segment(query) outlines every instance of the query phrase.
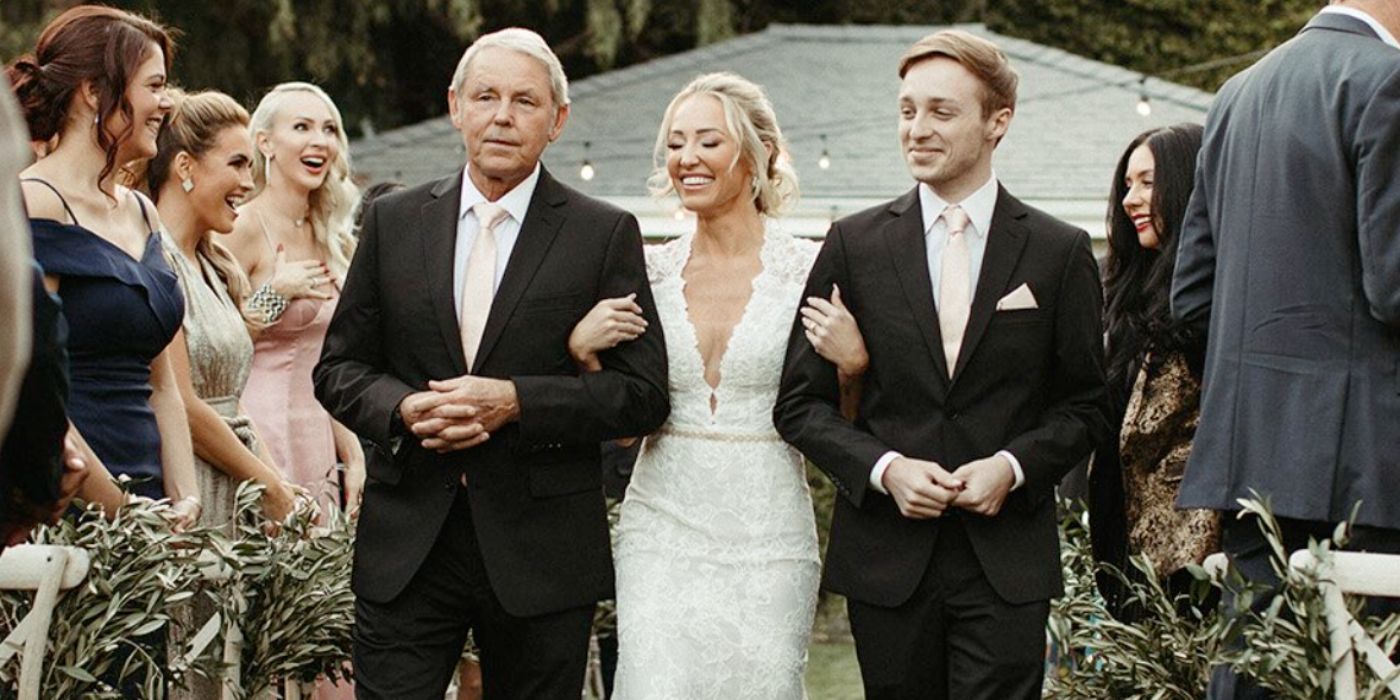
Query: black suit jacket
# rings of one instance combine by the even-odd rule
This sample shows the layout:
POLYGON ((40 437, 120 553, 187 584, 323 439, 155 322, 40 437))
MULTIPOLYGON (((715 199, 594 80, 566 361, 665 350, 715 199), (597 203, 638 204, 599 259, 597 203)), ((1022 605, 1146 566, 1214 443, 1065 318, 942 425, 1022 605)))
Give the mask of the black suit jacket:
POLYGON ((1400 395, 1400 51, 1383 43, 1366 23, 1349 16, 1320 13, 1297 36, 1224 85, 1208 114, 1194 189, 1183 226, 1172 296, 1173 314, 1209 329, 1200 421, 1178 505, 1232 511, 1253 489, 1270 498, 1275 515, 1333 523, 1347 518, 1358 500, 1360 524, 1400 529, 1400 395))
POLYGON ((855 424, 841 417, 835 368, 812 351, 799 322, 794 323, 774 420, 779 432, 832 478, 843 498, 836 503, 824 582, 829 589, 872 605, 895 606, 909 599, 927 567, 942 519, 915 520, 902 517, 892 499, 867 485, 872 466, 888 450, 939 463, 949 470, 1007 448, 1022 464, 1027 482, 1010 496, 999 516, 987 518, 956 510, 943 517, 961 517, 992 587, 1009 603, 1051 599, 1062 591, 1053 487, 1108 431, 1106 387, 1102 367, 1101 289, 1088 235, 1026 205, 1000 189, 958 366, 949 380, 927 264, 917 188, 901 198, 835 222, 816 261, 803 296, 828 296, 835 283, 860 325, 871 358, 855 424), (1024 283, 1031 287, 1039 309, 995 311, 997 301, 1024 283))
POLYGON ((425 389, 428 381, 467 374, 453 295, 453 260, 462 174, 378 199, 366 214, 361 240, 315 371, 316 395, 331 414, 376 446, 368 458, 368 478, 358 526, 353 582, 357 596, 386 603, 403 589, 425 559, 447 515, 463 474, 467 477, 473 522, 491 586, 507 612, 523 617, 590 604, 612 594, 613 573, 601 485, 599 442, 654 431, 669 414, 664 343, 646 275, 639 228, 632 215, 566 187, 542 172, 488 317, 472 375, 514 380, 522 415, 478 447, 443 455, 423 449, 414 438, 400 439, 391 426, 400 401, 411 392, 425 389), (581 374, 565 347, 572 327, 600 299, 634 293, 650 324, 648 334, 602 355, 603 372, 581 374))

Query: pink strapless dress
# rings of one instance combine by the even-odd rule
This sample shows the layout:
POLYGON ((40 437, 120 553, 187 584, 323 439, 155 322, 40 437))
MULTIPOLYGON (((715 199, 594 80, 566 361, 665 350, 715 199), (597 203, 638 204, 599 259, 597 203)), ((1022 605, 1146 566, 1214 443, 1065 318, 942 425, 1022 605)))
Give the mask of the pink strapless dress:
POLYGON ((256 341, 251 373, 243 395, 244 407, 283 473, 289 480, 311 492, 322 509, 339 506, 340 489, 336 469, 337 460, 330 416, 314 397, 312 371, 319 358, 327 328, 339 296, 325 301, 305 298, 292 300, 277 323, 263 330, 256 341))
MULTIPOLYGON (((291 301, 277 322, 264 330, 256 341, 251 373, 242 397, 245 409, 284 475, 292 482, 305 488, 314 496, 323 512, 340 506, 340 490, 331 418, 314 397, 312 371, 320 356, 325 335, 338 298, 338 291, 335 297, 326 301, 304 298, 291 301)), ((353 684, 346 682, 335 685, 323 679, 317 683, 315 697, 319 700, 352 700, 353 684)))

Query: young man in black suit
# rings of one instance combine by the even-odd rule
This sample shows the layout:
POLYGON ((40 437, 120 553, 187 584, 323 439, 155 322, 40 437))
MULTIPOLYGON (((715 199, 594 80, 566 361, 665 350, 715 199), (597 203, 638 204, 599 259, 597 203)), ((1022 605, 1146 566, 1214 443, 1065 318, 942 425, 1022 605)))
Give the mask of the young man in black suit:
POLYGON ((480 38, 464 55, 448 95, 453 124, 462 132, 469 165, 447 179, 382 197, 367 211, 360 244, 316 369, 317 396, 333 415, 373 444, 357 535, 353 585, 358 600, 354 663, 358 698, 441 698, 471 628, 479 645, 486 698, 579 698, 595 602, 612 595, 613 573, 601 481, 599 442, 652 432, 668 415, 664 345, 645 273, 640 234, 635 217, 556 182, 538 162, 543 149, 560 134, 568 115, 567 83, 558 61, 538 34, 511 28, 480 38), (652 331, 601 356, 603 371, 581 375, 566 351, 570 330, 597 300, 636 293, 652 331))
POLYGON ((991 169, 992 154, 1013 116, 1017 78, 1002 51, 985 40, 957 30, 938 32, 914 44, 900 63, 899 132, 906 162, 919 185, 897 200, 834 222, 808 281, 807 297, 828 297, 835 285, 860 325, 870 357, 855 423, 842 418, 836 368, 816 355, 805 335, 823 330, 800 317, 793 327, 775 419, 779 432, 832 478, 839 492, 823 584, 847 598, 867 698, 1039 699, 1044 665, 1044 633, 1049 600, 1062 592, 1053 487, 1110 430, 1102 358, 1101 289, 1087 234, 1021 203, 998 184, 991 169))

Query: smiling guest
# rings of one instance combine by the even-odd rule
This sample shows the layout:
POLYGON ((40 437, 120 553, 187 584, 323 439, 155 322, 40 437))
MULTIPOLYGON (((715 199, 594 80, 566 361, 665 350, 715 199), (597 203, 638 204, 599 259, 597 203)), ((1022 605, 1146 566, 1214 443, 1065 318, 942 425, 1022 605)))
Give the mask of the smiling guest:
MULTIPOLYGON (((178 282, 161 253, 158 214, 147 198, 117 182, 121 166, 153 157, 157 151, 157 134, 172 105, 165 90, 172 45, 164 28, 142 17, 102 6, 79 6, 59 15, 41 34, 33 55, 17 59, 8 70, 33 140, 57 143, 45 157, 22 172, 23 194, 33 231, 35 257, 44 269, 46 287, 61 298, 69 332, 72 384, 68 412, 80 437, 112 473, 132 477, 135 494, 173 499, 176 525, 192 525, 199 513, 189 431, 171 360, 171 342, 183 319, 184 305, 178 282)), ((121 502, 108 478, 87 478, 81 497, 109 505, 121 502)))
POLYGON ((253 289, 243 308, 256 337, 253 367, 244 396, 245 406, 272 458, 290 481, 308 490, 322 508, 356 508, 364 481, 364 456, 358 439, 329 415, 315 400, 311 375, 356 245, 352 227, 359 194, 352 181, 348 145, 339 111, 320 87, 296 81, 275 86, 251 115, 254 190, 237 221, 230 245, 253 289), (345 466, 343 476, 337 468, 337 462, 345 466))
POLYGON ((265 485, 264 506, 267 516, 278 521, 292 509, 295 493, 283 478, 239 405, 252 363, 253 347, 238 304, 250 294, 249 282, 233 256, 215 238, 232 232, 238 213, 235 208, 252 189, 252 147, 246 110, 225 94, 214 92, 185 95, 172 90, 173 107, 167 128, 160 133, 158 152, 149 164, 145 179, 166 227, 164 241, 167 258, 180 280, 186 301, 186 315, 172 355, 191 431, 196 461, 196 476, 204 509, 202 524, 227 528, 233 515, 235 490, 239 482, 251 479, 265 485))
POLYGON ((834 222, 812 269, 805 296, 828 297, 837 286, 861 327, 868 355, 857 422, 843 416, 838 366, 818 355, 799 316, 793 328, 774 418, 778 431, 831 477, 838 491, 824 578, 827 589, 845 595, 867 699, 1039 700, 1044 669, 1044 634, 1050 599, 1062 593, 1054 485, 1109 433, 1102 361, 1101 290, 1088 235, 1020 202, 997 182, 991 157, 1013 120, 1018 79, 1005 54, 991 42, 959 30, 931 34, 912 45, 899 62, 898 134, 915 187, 892 201, 834 222))
MULTIPOLYGON (((1200 381, 1205 349, 1204 334, 1170 317, 1169 296, 1180 232, 1193 185, 1195 164, 1202 140, 1202 127, 1193 123, 1148 130, 1134 139, 1123 153, 1116 170, 1107 218, 1109 250, 1104 277, 1105 294, 1106 370, 1118 430, 1096 450, 1090 474, 1089 513, 1095 556, 1137 579, 1140 573, 1127 562, 1130 556, 1145 555, 1172 592, 1184 592, 1193 579, 1185 568, 1218 549, 1220 525, 1218 513, 1206 510, 1176 510, 1175 502, 1199 419, 1200 381)), ((1117 616, 1128 620, 1142 612, 1129 607, 1118 578, 1101 571, 1097 579, 1102 593, 1117 616)))

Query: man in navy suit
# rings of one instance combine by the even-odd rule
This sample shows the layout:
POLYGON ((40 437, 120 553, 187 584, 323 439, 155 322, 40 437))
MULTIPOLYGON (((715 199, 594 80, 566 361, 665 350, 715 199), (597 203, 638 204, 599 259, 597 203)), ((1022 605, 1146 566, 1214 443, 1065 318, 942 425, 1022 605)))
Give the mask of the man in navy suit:
MULTIPOLYGON (((1238 511, 1237 500, 1256 492, 1270 500, 1289 551, 1305 546, 1309 536, 1324 538, 1357 507, 1352 547, 1379 552, 1400 552, 1400 390, 1400 42, 1400 0, 1349 0, 1326 7, 1295 37, 1223 86, 1207 118, 1193 193, 1182 232, 1172 296, 1173 314, 1208 330, 1200 425, 1179 497, 1179 507, 1238 511)), ((1255 522, 1226 518, 1221 544, 1249 580, 1273 582, 1266 544, 1255 522)), ((1211 685, 1212 698, 1269 696, 1221 669, 1211 685)))

